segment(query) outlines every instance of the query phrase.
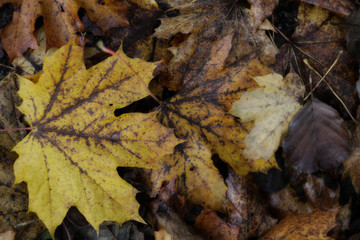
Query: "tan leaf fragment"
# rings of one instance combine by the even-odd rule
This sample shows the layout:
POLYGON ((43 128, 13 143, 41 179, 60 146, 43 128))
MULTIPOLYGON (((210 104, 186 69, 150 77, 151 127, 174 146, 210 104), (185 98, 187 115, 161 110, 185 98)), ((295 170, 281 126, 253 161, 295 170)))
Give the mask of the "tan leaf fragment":
POLYGON ((252 161, 262 158, 267 160, 273 155, 279 146, 282 138, 288 129, 288 125, 295 114, 300 110, 301 106, 297 100, 303 96, 304 88, 298 75, 294 73, 290 73, 284 78, 280 75, 276 73, 272 73, 267 75, 259 77, 254 77, 254 79, 262 88, 247 92, 242 95, 241 99, 233 103, 233 108, 228 112, 240 118, 245 122, 255 120, 255 126, 245 138, 246 147, 244 151, 244 157, 252 161))

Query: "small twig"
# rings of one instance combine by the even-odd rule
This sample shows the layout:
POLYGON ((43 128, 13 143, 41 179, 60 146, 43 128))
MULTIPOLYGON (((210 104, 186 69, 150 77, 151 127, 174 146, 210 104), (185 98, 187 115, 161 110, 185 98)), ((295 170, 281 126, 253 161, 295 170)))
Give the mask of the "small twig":
MULTIPOLYGON (((325 79, 324 77, 324 82, 326 83, 330 90, 334 95, 340 102, 343 106, 353 121, 358 125, 360 125, 360 124, 352 115, 345 104, 342 100, 335 92, 331 86, 325 79)), ((315 70, 308 62, 304 60, 304 63, 322 79, 323 77, 320 73, 315 70)))
POLYGON ((61 223, 63 224, 65 231, 69 240, 71 240, 71 236, 69 231, 65 223, 66 222, 61 223))
POLYGON ((36 222, 40 220, 41 219, 37 218, 26 222, 20 223, 13 226, 14 229, 29 225, 30 224, 36 222))
POLYGON ((16 68, 9 66, 8 66, 4 64, 1 64, 0 62, 0 66, 10 69, 16 71, 16 68))
MULTIPOLYGON (((333 63, 324 75, 322 78, 321 76, 321 78, 316 85, 311 91, 304 99, 304 101, 308 98, 311 93, 315 90, 326 77, 330 72, 336 64, 338 61, 342 53, 342 51, 340 51, 337 57, 333 63)), ((315 71, 311 66, 308 61, 309 60, 305 59, 303 61, 311 70, 315 71)))
POLYGON ((272 24, 272 25, 276 31, 277 32, 287 41, 294 47, 300 51, 301 52, 308 57, 312 59, 318 63, 323 66, 323 64, 318 60, 314 57, 312 56, 308 53, 303 50, 298 46, 283 33, 278 28, 272 24))
POLYGON ((193 0, 187 3, 182 4, 178 6, 168 9, 165 11, 163 12, 166 13, 167 13, 173 10, 175 10, 181 7, 183 7, 192 3, 198 0, 193 0))
POLYGON ((126 65, 138 78, 144 85, 146 88, 146 90, 150 96, 160 104, 161 104, 161 101, 149 90, 147 85, 144 81, 139 75, 132 67, 129 63, 124 60, 120 55, 108 48, 104 46, 103 42, 101 41, 100 40, 97 44, 97 48, 98 47, 103 51, 116 57, 126 65))
POLYGON ((15 131, 28 130, 32 130, 32 128, 30 127, 23 127, 25 128, 20 128, 6 129, 0 129, 0 132, 6 132, 15 131))

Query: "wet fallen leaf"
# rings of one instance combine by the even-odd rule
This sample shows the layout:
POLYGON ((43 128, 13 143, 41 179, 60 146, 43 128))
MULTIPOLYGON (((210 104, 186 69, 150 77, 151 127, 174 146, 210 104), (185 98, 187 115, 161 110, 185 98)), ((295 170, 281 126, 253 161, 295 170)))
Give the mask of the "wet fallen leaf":
POLYGON ((289 124, 294 115, 300 110, 301 106, 298 101, 302 97, 304 90, 301 80, 298 75, 294 73, 290 73, 284 78, 280 75, 276 73, 272 73, 264 76, 254 77, 254 79, 261 88, 243 93, 241 99, 235 102, 229 112, 238 117, 244 122, 255 120, 255 126, 245 138, 246 147, 244 151, 245 158, 253 161, 262 158, 268 160, 275 152, 279 147, 281 139, 286 132, 289 124))
POLYGON ((221 176, 213 164, 211 154, 216 153, 240 174, 245 174, 251 171, 264 170, 276 165, 276 161, 266 161, 262 159, 253 163, 247 163, 241 154, 244 147, 243 140, 252 124, 242 124, 226 112, 230 107, 231 102, 238 98, 242 91, 254 88, 256 83, 251 79, 250 75, 262 75, 268 73, 268 69, 264 68, 258 60, 250 58, 234 67, 223 69, 223 65, 231 47, 232 35, 229 35, 212 46, 209 60, 201 68, 188 70, 185 78, 183 90, 167 101, 162 103, 161 110, 159 117, 161 122, 167 126, 175 129, 175 134, 188 142, 176 146, 174 154, 162 158, 163 166, 159 171, 153 171, 151 178, 152 186, 154 186, 153 193, 157 192, 163 181, 169 181, 175 176, 180 178, 179 193, 195 203, 207 206, 215 210, 224 211, 226 187, 221 176))
POLYGON ((277 225, 262 237, 261 240, 270 239, 268 240, 284 239, 295 240, 299 239, 318 240, 326 239, 329 240, 333 238, 327 236, 327 233, 333 228, 337 226, 336 220, 336 216, 340 208, 335 208, 327 211, 318 210, 310 214, 290 215, 285 218, 277 225))
POLYGON ((334 190, 327 187, 323 178, 319 178, 312 175, 308 175, 305 180, 306 181, 301 183, 300 189, 304 191, 301 199, 297 193, 294 188, 289 185, 280 191, 273 193, 269 194, 269 203, 276 213, 276 217, 283 218, 290 214, 308 214, 312 212, 317 209, 325 210, 339 206, 339 201, 340 189, 338 188, 334 190))
POLYGON ((159 63, 148 63, 138 59, 129 59, 119 50, 119 54, 136 69, 138 77, 124 64, 113 56, 87 70, 84 65, 82 48, 78 47, 71 41, 50 57, 45 57, 43 72, 36 84, 20 76, 20 88, 19 95, 24 101, 19 108, 26 116, 32 130, 14 149, 19 155, 14 166, 16 183, 27 182, 29 194, 29 211, 35 212, 48 228, 52 236, 57 226, 61 223, 68 209, 72 206, 76 206, 96 229, 105 219, 121 223, 134 219, 141 221, 137 211, 139 205, 135 199, 136 190, 129 184, 118 176, 116 169, 119 166, 158 167, 157 159, 172 152, 173 147, 179 143, 170 130, 163 127, 156 120, 156 112, 147 114, 137 113, 124 114, 115 118, 114 110, 125 106, 148 95, 146 86, 152 78, 152 72, 159 63), (138 75, 144 80, 143 84, 138 75))
POLYGON ((215 212, 214 212, 209 209, 205 208, 196 219, 194 226, 202 235, 206 236, 206 239, 222 240, 233 239, 237 239, 237 236, 239 231, 238 226, 227 224, 224 220, 217 216, 215 212))
POLYGON ((343 161, 347 159, 351 150, 349 133, 341 124, 343 121, 338 112, 330 106, 322 102, 314 97, 312 101, 308 101, 299 113, 294 117, 289 126, 289 130, 285 138, 284 138, 282 146, 286 153, 286 162, 297 170, 306 173, 312 173, 321 170, 325 170, 336 167, 343 161))
POLYGON ((165 231, 164 235, 170 235, 174 239, 195 240, 199 240, 203 239, 192 227, 185 223, 185 222, 182 218, 184 214, 184 199, 180 196, 179 196, 175 186, 174 178, 169 184, 159 190, 158 198, 151 204, 152 211, 156 219, 160 229, 165 231))
MULTIPOLYGON (((173 17, 167 17, 161 18, 161 24, 155 31, 155 36, 162 39, 169 39, 179 33, 182 41, 174 43, 169 49, 174 56, 167 66, 171 75, 170 83, 166 85, 172 90, 177 91, 181 89, 188 62, 193 56, 198 46, 208 46, 230 34, 235 33, 232 42, 232 48, 226 64, 230 64, 255 52, 260 56, 260 60, 266 65, 270 64, 274 62, 277 49, 266 35, 264 30, 254 25, 254 21, 249 9, 240 6, 237 2, 211 0, 209 1, 192 1, 188 4, 174 5, 170 5, 179 11, 180 15, 173 17)), ((209 58, 205 55, 200 56, 201 52, 196 51, 197 59, 209 58)))
MULTIPOLYGON (((13 186, 14 182, 13 164, 18 155, 9 152, 26 134, 25 131, 11 131, 9 132, 0 132, 0 210, 0 232, 3 232, 7 230, 14 230, 14 226, 18 224, 36 219, 36 215, 27 213, 27 207, 28 199, 26 187, 25 183, 13 186)), ((15 83, 16 77, 14 73, 10 73, 8 76, 1 80, 0 85, 0 129, 10 129, 24 127, 24 125, 20 120, 21 115, 17 108, 21 101, 17 93, 17 88, 15 83)), ((25 227, 16 229, 18 239, 33 239, 41 232, 45 230, 45 228, 40 222, 36 222, 25 227)))
POLYGON ((357 146, 352 152, 348 159, 344 162, 344 177, 350 177, 355 188, 358 193, 360 189, 360 150, 357 146))
MULTIPOLYGON (((121 26, 126 27, 130 27, 127 17, 128 6, 121 2, 113 0, 96 1, 98 0, 84 1, 79 0, 77 1, 62 0, 53 2, 48 0, 42 1, 23 0, 13 1, 15 8, 21 7, 14 12, 12 22, 3 28, 1 32, 1 38, 3 46, 9 56, 11 61, 16 57, 22 55, 28 48, 37 49, 37 43, 33 33, 35 29, 35 21, 39 16, 43 16, 45 25, 45 31, 47 35, 46 44, 47 49, 54 47, 60 47, 66 43, 69 39, 77 37, 76 34, 83 31, 83 25, 78 16, 78 11, 81 7, 85 9, 89 15, 89 18, 94 21, 104 32, 112 28, 121 26)), ((1 1, 0 7, 5 3, 1 1)))
MULTIPOLYGON (((316 86, 321 78, 302 61, 307 58, 309 64, 322 76, 326 73, 337 58, 340 52, 342 53, 335 65, 325 78, 335 92, 342 100, 351 113, 354 114, 359 103, 355 83, 358 78, 358 65, 353 58, 345 48, 344 43, 346 40, 346 28, 341 25, 336 25, 332 23, 343 23, 342 19, 332 14, 327 10, 301 2, 299 7, 297 19, 298 25, 290 40, 298 47, 290 47, 284 44, 282 48, 289 48, 289 50, 283 52, 289 53, 291 63, 295 70, 304 81, 307 92, 310 92, 310 74, 312 79, 312 86, 316 86)), ((324 81, 314 90, 314 96, 338 110, 345 119, 350 118, 343 105, 329 88, 324 81)), ((287 56, 280 56, 279 59, 289 58, 287 56)))
POLYGON ((254 17, 254 24, 255 26, 259 26, 264 19, 272 14, 272 13, 279 1, 280 0, 270 0, 272 1, 266 0, 249 0, 249 2, 251 5, 251 12, 254 17))
MULTIPOLYGON (((21 113, 16 107, 20 105, 21 101, 17 93, 18 89, 16 85, 16 76, 14 73, 10 73, 10 74, 0 81, 0 129, 11 129, 25 127, 25 126, 20 119, 21 113)), ((27 134, 23 131, 9 131, 7 132, 0 132, 0 146, 8 151, 9 151, 27 134)))
POLYGON ((342 1, 336 0, 330 0, 326 1, 318 0, 300 0, 303 2, 315 5, 328 10, 342 17, 346 17, 350 15, 351 12, 355 9, 355 5, 353 1, 349 0, 340 0, 342 1))
POLYGON ((243 239, 256 238, 277 224, 277 220, 271 216, 268 210, 268 205, 259 189, 252 179, 250 175, 243 177, 238 177, 234 171, 230 170, 226 183, 228 187, 227 193, 229 214, 229 224, 238 227, 238 239, 243 239))

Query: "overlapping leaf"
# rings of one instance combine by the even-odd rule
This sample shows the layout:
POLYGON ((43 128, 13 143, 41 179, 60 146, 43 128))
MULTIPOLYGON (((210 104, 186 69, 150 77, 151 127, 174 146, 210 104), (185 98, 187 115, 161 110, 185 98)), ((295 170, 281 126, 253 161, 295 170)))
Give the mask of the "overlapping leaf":
MULTIPOLYGON (((178 33, 186 35, 185 40, 168 49, 175 55, 167 66, 172 77, 171 82, 168 87, 174 90, 178 90, 182 87, 181 83, 187 70, 187 66, 188 62, 192 57, 196 49, 200 45, 209 45, 231 33, 235 32, 233 40, 232 50, 227 62, 232 63, 256 51, 260 59, 265 65, 273 63, 277 49, 266 35, 264 30, 260 30, 254 25, 254 21, 249 9, 241 7, 238 3, 230 1, 223 1, 211 0, 209 1, 192 1, 187 4, 181 4, 175 1, 171 6, 177 8, 180 12, 179 16, 161 18, 161 25, 156 29, 155 36, 159 38, 169 39, 178 33)), ((208 56, 202 56, 198 51, 197 56, 201 58, 208 56)))
POLYGON ((244 156, 250 160, 256 160, 260 158, 269 159, 275 152, 278 148, 282 137, 285 133, 291 120, 298 110, 302 107, 297 100, 303 96, 304 88, 298 75, 290 72, 284 79, 280 74, 273 73, 268 75, 254 78, 255 81, 262 87, 254 91, 249 91, 243 94, 240 100, 234 103, 230 113, 241 118, 242 121, 248 121, 255 120, 255 126, 245 138, 246 147, 244 151, 244 156))
POLYGON ((289 126, 289 130, 282 144, 286 154, 286 161, 297 170, 307 173, 312 173, 320 170, 324 170, 336 167, 338 164, 347 159, 351 150, 350 143, 349 133, 341 124, 343 121, 338 112, 330 106, 315 98, 313 100, 308 102, 298 114, 293 119, 289 126))
MULTIPOLYGON (((27 181, 29 193, 29 211, 35 211, 53 235, 56 228, 62 221, 68 209, 75 205, 96 229, 105 219, 121 223, 131 219, 141 220, 137 212, 139 204, 135 200, 136 190, 118 176, 116 169, 118 166, 157 167, 157 159, 172 152, 173 147, 179 142, 173 135, 172 131, 161 126, 156 119, 156 112, 148 114, 132 113, 115 117, 114 110, 147 96, 147 89, 140 79, 125 65, 118 59, 111 57, 87 70, 82 60, 82 50, 71 41, 52 56, 45 58, 43 72, 36 84, 24 78, 20 78, 20 95, 24 100, 19 109, 25 114, 32 128, 31 133, 14 148, 19 157, 14 166, 16 182, 27 181)), ((120 50, 119 52, 136 70, 147 85, 152 78, 152 72, 158 64, 145 62, 141 60, 128 59, 120 50)))
POLYGON ((317 210, 310 214, 290 215, 285 218, 281 220, 281 222, 261 238, 261 240, 273 240, 277 239, 300 240, 304 239, 315 240, 329 240, 333 238, 327 236, 328 232, 337 225, 336 220, 336 216, 340 208, 335 208, 325 211, 317 210))
POLYGON ((171 180, 173 176, 181 176, 182 183, 180 192, 196 203, 206 205, 216 210, 224 210, 224 204, 226 187, 220 175, 214 166, 210 156, 216 152, 221 158, 228 163, 240 174, 245 174, 252 170, 256 171, 267 169, 276 163, 260 160, 255 163, 248 164, 241 154, 244 146, 242 141, 253 124, 242 124, 230 115, 226 114, 226 110, 230 107, 231 102, 238 98, 241 93, 256 86, 250 75, 269 73, 269 70, 261 66, 260 62, 254 58, 250 58, 234 67, 223 69, 223 65, 231 47, 232 35, 229 35, 212 46, 209 60, 205 61, 204 65, 195 69, 190 68, 185 78, 183 90, 167 101, 162 104, 159 116, 161 122, 170 127, 175 129, 175 134, 179 137, 188 141, 177 146, 174 154, 163 159, 163 169, 159 172, 153 172, 152 179, 156 190, 160 187, 163 180, 171 180))
MULTIPOLYGON (((44 17, 45 31, 47 35, 47 48, 56 47, 60 47, 66 43, 69 39, 77 37, 75 33, 84 31, 83 25, 78 16, 78 11, 81 7, 86 10, 91 20, 95 22, 104 32, 112 28, 121 26, 126 27, 130 27, 127 17, 128 6, 121 2, 114 0, 105 0, 101 1, 93 0, 87 1, 79 0, 75 1, 63 0, 56 1, 48 0, 41 1, 25 0, 12 0, 11 3, 20 8, 14 12, 13 19, 11 23, 6 26, 1 32, 1 38, 3 46, 12 61, 15 57, 20 56, 29 48, 36 49, 37 43, 33 33, 35 29, 35 21, 40 16, 44 17)), ((1 1, 0 6, 9 1, 1 1)))

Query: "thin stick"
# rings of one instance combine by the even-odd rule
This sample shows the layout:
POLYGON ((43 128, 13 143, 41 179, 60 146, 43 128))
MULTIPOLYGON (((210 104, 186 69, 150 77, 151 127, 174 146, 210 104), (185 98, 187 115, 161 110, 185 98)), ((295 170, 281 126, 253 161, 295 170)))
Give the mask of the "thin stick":
POLYGON ((318 60, 314 57, 312 56, 308 53, 304 51, 292 41, 283 33, 275 26, 272 23, 272 25, 277 32, 287 41, 293 46, 305 55, 312 59, 318 63, 323 66, 323 64, 318 60))
POLYGON ((15 229, 21 227, 26 226, 32 223, 36 222, 40 220, 38 217, 37 219, 35 219, 22 223, 17 224, 12 227, 15 229))
MULTIPOLYGON (((353 121, 358 125, 360 125, 360 124, 352 115, 345 104, 342 100, 335 92, 329 83, 325 80, 323 81, 326 83, 330 90, 334 95, 340 102, 343 106, 353 121)), ((308 64, 304 63, 313 71, 321 78, 322 78, 321 74, 314 69, 308 62, 308 64)))
POLYGON ((20 128, 6 129, 0 129, 0 132, 6 132, 15 131, 28 130, 32 130, 32 128, 30 127, 26 127, 24 128, 20 128))
POLYGON ((173 10, 177 9, 181 7, 183 7, 192 3, 198 0, 193 0, 187 3, 182 4, 178 6, 171 8, 163 12, 166 13, 167 13, 173 10))
POLYGON ((69 240, 71 240, 71 236, 69 231, 65 223, 66 222, 61 223, 63 224, 65 231, 69 240))
POLYGON ((0 62, 0 66, 10 69, 14 70, 15 72, 16 70, 16 68, 2 64, 0 62))
POLYGON ((103 42, 101 41, 100 40, 97 44, 98 47, 103 51, 116 57, 126 65, 138 78, 144 85, 146 88, 146 90, 150 96, 160 104, 161 104, 161 101, 152 93, 151 92, 148 88, 148 87, 144 81, 139 75, 131 66, 131 65, 124 60, 120 55, 108 48, 104 46, 103 42))
MULTIPOLYGON (((330 72, 331 71, 338 61, 342 53, 342 51, 340 51, 336 59, 330 67, 325 74, 316 85, 311 91, 304 99, 304 102, 309 96, 320 84, 330 72)), ((307 59, 304 59, 303 61, 310 69, 314 71, 312 67, 310 65, 307 59)))

